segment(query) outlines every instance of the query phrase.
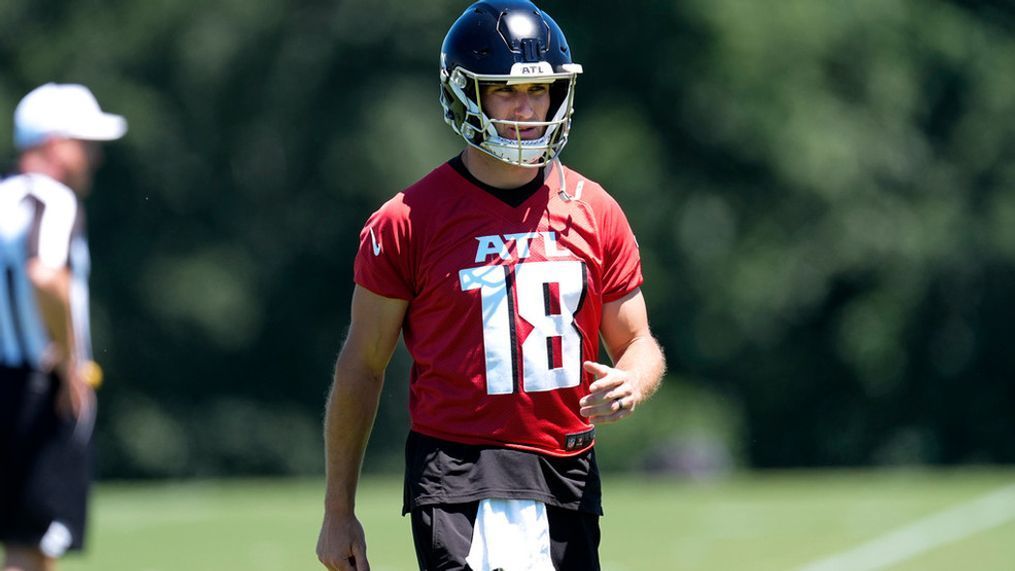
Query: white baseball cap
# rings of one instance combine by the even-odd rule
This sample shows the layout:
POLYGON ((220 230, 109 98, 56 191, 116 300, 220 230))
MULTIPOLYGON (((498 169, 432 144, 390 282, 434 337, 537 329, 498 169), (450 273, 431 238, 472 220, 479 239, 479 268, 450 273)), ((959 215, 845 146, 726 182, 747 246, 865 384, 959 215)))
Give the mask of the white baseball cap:
POLYGON ((14 144, 20 150, 34 147, 53 137, 99 141, 120 139, 127 132, 127 122, 123 116, 103 112, 91 91, 83 85, 47 83, 28 93, 16 107, 14 115, 14 144))

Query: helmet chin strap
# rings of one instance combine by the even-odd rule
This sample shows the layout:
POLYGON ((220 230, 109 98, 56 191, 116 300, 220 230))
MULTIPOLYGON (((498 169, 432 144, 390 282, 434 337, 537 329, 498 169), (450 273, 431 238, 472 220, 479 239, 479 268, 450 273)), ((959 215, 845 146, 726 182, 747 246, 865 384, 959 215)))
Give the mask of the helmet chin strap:
POLYGON ((482 145, 483 150, 494 155, 498 158, 518 166, 535 168, 546 164, 545 157, 550 148, 547 143, 548 137, 545 135, 539 139, 527 141, 517 141, 498 136, 488 138, 482 145))
POLYGON ((576 185, 574 195, 568 194, 567 189, 566 178, 564 172, 563 166, 558 158, 554 157, 550 162, 551 168, 556 170, 559 178, 559 187, 558 196, 565 202, 569 202, 581 199, 582 192, 585 180, 581 178, 576 185))

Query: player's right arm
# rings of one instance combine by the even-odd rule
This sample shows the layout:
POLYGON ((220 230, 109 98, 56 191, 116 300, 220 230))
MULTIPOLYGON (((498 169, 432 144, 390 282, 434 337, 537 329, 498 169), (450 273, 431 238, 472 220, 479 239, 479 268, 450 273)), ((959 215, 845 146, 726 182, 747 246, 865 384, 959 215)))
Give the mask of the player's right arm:
POLYGON ((39 218, 31 231, 35 237, 30 243, 26 264, 26 274, 33 287, 41 317, 52 340, 44 366, 55 369, 61 381, 57 401, 58 412, 67 418, 81 419, 90 416, 94 405, 95 395, 82 374, 81 365, 78 361, 70 298, 72 275, 69 265, 69 250, 73 228, 80 214, 77 200, 69 188, 45 178, 33 178, 32 188, 37 192, 39 218))
POLYGON ((369 571, 363 528, 355 515, 355 496, 364 453, 376 413, 386 367, 395 348, 408 305, 406 300, 383 297, 357 285, 353 294, 350 329, 336 363, 334 377, 326 408, 324 433, 326 460, 326 480, 325 513, 317 548, 318 558, 328 569, 336 571, 369 571))
POLYGON ((84 418, 91 414, 95 399, 94 392, 83 377, 81 365, 76 358, 75 339, 71 315, 70 296, 71 273, 68 267, 53 267, 43 262, 38 258, 30 258, 27 263, 27 275, 34 288, 40 312, 52 340, 51 364, 55 369, 61 381, 57 402, 58 411, 66 418, 84 418))

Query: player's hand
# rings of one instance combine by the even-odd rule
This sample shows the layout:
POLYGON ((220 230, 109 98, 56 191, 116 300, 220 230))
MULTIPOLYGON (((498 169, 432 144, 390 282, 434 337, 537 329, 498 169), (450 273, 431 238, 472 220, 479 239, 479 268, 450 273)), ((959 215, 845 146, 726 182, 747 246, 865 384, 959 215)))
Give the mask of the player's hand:
POLYGON ((317 555, 322 564, 331 571, 369 571, 370 567, 366 555, 365 535, 361 524, 355 516, 351 514, 347 516, 336 515, 326 512, 317 544, 317 555))
POLYGON ((82 375, 82 371, 75 364, 58 370, 58 377, 60 381, 56 402, 57 413, 66 420, 79 421, 89 418, 93 415, 95 406, 95 392, 82 375))
POLYGON ((582 368, 587 372, 595 375, 596 379, 590 386, 590 393, 580 401, 580 414, 588 418, 591 424, 609 424, 631 415, 643 399, 642 394, 628 372, 623 370, 614 368, 592 361, 585 361, 582 368))

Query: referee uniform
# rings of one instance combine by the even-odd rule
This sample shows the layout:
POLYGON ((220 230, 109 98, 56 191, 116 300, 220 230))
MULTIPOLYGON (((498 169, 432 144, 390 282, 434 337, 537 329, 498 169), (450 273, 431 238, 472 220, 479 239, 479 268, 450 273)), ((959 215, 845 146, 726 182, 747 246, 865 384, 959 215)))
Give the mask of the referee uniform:
POLYGON ((69 549, 80 549, 84 538, 86 504, 91 471, 93 407, 85 418, 65 419, 56 413, 56 397, 60 381, 45 365, 50 339, 26 268, 32 259, 53 269, 68 268, 72 273, 71 311, 79 363, 91 360, 87 329, 87 290, 88 250, 83 231, 83 222, 76 197, 70 188, 42 174, 23 174, 0 181, 0 345, 0 540, 6 543, 38 547, 47 556, 58 557, 69 549))
POLYGON ((119 139, 128 130, 125 118, 102 111, 90 90, 82 85, 48 83, 33 90, 22 99, 14 113, 14 143, 19 152, 18 173, 0 181, 0 540, 5 552, 4 566, 31 570, 55 568, 52 561, 70 550, 81 550, 85 537, 86 509, 93 462, 92 437, 96 410, 92 390, 102 378, 92 359, 89 326, 87 282, 90 264, 80 197, 88 193, 99 156, 91 147, 95 142, 119 139))

